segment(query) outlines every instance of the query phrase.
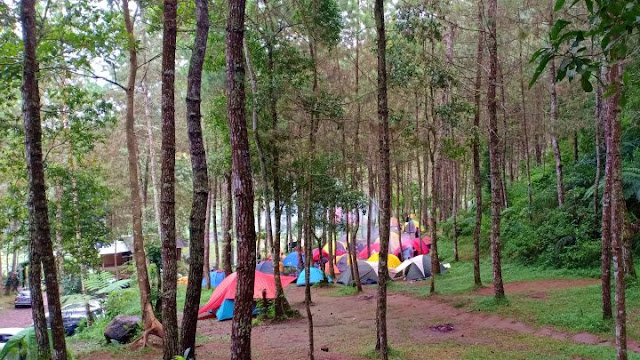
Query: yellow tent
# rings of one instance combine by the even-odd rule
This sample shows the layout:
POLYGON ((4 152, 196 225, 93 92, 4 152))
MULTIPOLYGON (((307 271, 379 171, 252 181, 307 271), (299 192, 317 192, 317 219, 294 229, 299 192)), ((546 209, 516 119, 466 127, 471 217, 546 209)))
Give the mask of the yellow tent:
MULTIPOLYGON (((387 261, 388 267, 391 268, 395 268, 401 264, 401 262, 398 257, 392 254, 388 254, 387 261)), ((379 255, 380 254, 376 253, 367 259, 367 262, 379 262, 379 255)))
MULTIPOLYGON (((346 243, 338 240, 334 242, 333 250, 333 254, 329 254, 331 255, 335 255, 336 254, 336 250, 339 250, 343 252, 343 254, 346 250, 346 243)), ((323 250, 329 253, 329 245, 328 243, 324 245, 323 250)))

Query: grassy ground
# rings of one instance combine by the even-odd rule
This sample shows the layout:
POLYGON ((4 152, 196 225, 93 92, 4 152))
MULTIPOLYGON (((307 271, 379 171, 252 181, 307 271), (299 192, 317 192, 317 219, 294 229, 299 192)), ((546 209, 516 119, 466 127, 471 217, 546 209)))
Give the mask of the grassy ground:
POLYGON ((14 305, 15 295, 11 294, 7 296, 4 295, 4 291, 3 290, 0 296, 0 312, 7 309, 12 308, 14 305))
MULTIPOLYGON (((483 360, 543 359, 548 360, 597 359, 614 359, 616 354, 614 348, 595 345, 580 345, 570 341, 555 340, 543 337, 524 334, 506 335, 497 331, 487 330, 485 342, 467 346, 461 346, 452 339, 447 339, 437 344, 432 344, 426 347, 418 343, 412 346, 394 347, 389 354, 391 360, 402 360, 425 359, 425 353, 429 353, 429 358, 440 359, 483 360)), ((364 350, 360 356, 371 359, 377 359, 377 353, 372 350, 364 350)), ((640 354, 630 353, 629 360, 640 360, 640 354)))
MULTIPOLYGON (((127 345, 119 345, 115 344, 105 347, 105 342, 103 332, 104 327, 110 322, 109 318, 98 320, 95 325, 84 329, 68 339, 69 344, 74 354, 79 355, 90 353, 99 350, 103 350, 107 349, 115 355, 125 355, 129 350, 127 345)), ((140 315, 139 293, 136 286, 126 290, 126 295, 118 298, 117 309, 128 309, 123 313, 140 315)), ((184 307, 187 285, 178 285, 177 306, 179 317, 184 307)), ((204 305, 209 300, 214 289, 209 289, 203 288, 200 301, 200 305, 204 305)), ((209 339, 206 337, 197 337, 197 343, 203 343, 209 339)), ((141 355, 149 351, 149 348, 141 351, 141 355)))
MULTIPOLYGON (((444 262, 451 262, 452 268, 444 274, 436 277, 436 290, 439 298, 456 306, 504 315, 539 327, 550 326, 574 332, 589 332, 608 338, 614 337, 614 326, 612 321, 602 319, 601 304, 601 285, 592 285, 553 290, 549 290, 542 299, 531 298, 524 294, 507 294, 507 302, 496 303, 492 296, 483 296, 472 292, 477 289, 473 283, 473 263, 469 260, 452 262, 451 242, 444 241, 439 243, 444 262)), ((575 270, 528 267, 512 263, 503 263, 503 282, 530 281, 549 279, 592 279, 599 277, 599 270, 575 270)), ((627 288, 628 334, 630 339, 640 340, 640 289, 637 283, 632 283, 627 288)), ((429 297, 429 286, 411 284, 404 282, 392 282, 390 290, 417 297, 429 297)), ((491 263, 487 258, 481 261, 481 276, 484 286, 492 287, 491 263)), ((462 238, 460 244, 461 258, 466 259, 470 258, 471 248, 470 239, 462 238)))

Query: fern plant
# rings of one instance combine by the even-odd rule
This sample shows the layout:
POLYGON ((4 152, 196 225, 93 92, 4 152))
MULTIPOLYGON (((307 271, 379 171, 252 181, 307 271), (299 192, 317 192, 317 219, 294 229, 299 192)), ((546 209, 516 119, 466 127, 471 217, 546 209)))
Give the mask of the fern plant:
POLYGON ((95 300, 107 294, 129 287, 131 283, 131 279, 116 280, 112 273, 104 271, 102 272, 98 272, 88 275, 84 281, 87 294, 74 294, 63 296, 62 301, 64 305, 75 304, 85 304, 92 300, 95 300))

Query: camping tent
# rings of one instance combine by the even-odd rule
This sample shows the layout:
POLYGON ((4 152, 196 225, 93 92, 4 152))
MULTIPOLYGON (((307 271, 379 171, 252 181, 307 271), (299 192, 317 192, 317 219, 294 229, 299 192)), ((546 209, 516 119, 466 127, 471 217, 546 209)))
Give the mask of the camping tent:
MULTIPOLYGON (((220 308, 225 300, 234 300, 236 295, 237 273, 234 272, 223 280, 215 290, 206 304, 199 309, 198 314, 200 319, 204 319, 214 317, 216 313, 220 308)), ((255 270, 255 278, 253 299, 261 299, 263 296, 263 291, 266 291, 266 299, 274 299, 276 295, 274 275, 265 274, 255 270)), ((283 288, 295 280, 294 277, 282 276, 280 277, 283 288)))
POLYGON ((272 260, 265 260, 257 264, 256 269, 256 270, 266 274, 273 274, 274 271, 273 262, 272 260))
MULTIPOLYGON (((401 263, 401 262, 398 257, 392 254, 388 254, 387 258, 387 262, 388 268, 394 268, 398 267, 401 263)), ((372 256, 367 259, 367 262, 379 262, 379 254, 375 252, 372 256)))
MULTIPOLYGON (((341 255, 335 258, 334 265, 334 270, 335 274, 339 274, 349 269, 351 261, 350 260, 348 254, 344 254, 346 255, 341 255)), ((329 268, 328 261, 326 265, 325 263, 325 273, 329 273, 329 268)))
MULTIPOLYGON (((405 261, 399 266, 395 269, 398 273, 398 274, 402 273, 406 280, 419 280, 427 278, 431 276, 431 255, 420 255, 405 261)), ((440 265, 441 272, 444 272, 444 266, 440 265)))
MULTIPOLYGON (((222 304, 218 309, 215 314, 218 321, 231 320, 233 317, 234 304, 234 300, 229 299, 225 299, 222 304)), ((258 311, 254 303, 252 315, 258 315, 258 311)))
MULTIPOLYGON (((389 253, 394 255, 399 256, 402 248, 403 250, 411 246, 415 237, 412 234, 404 233, 401 236, 396 233, 392 231, 389 238, 389 253)), ((380 238, 378 237, 374 242, 374 243, 370 245, 371 255, 380 251, 380 238)), ((358 258, 365 259, 369 258, 366 246, 358 253, 358 258)))
MULTIPOLYGON (((313 261, 316 262, 320 261, 320 252, 317 248, 313 250, 313 261)), ((323 261, 328 261, 329 254, 325 251, 323 249, 322 253, 323 261)))
MULTIPOLYGON (((301 266, 303 265, 299 263, 298 255, 298 251, 294 251, 288 254, 287 254, 283 261, 283 266, 288 267, 296 267, 301 266)), ((304 254, 303 256, 302 255, 304 261, 304 254)))
MULTIPOLYGON (((225 275, 224 271, 219 270, 217 271, 213 271, 213 269, 210 273, 210 282, 212 287, 216 287, 224 280, 225 276, 225 275)), ((202 283, 202 287, 206 285, 206 281, 207 280, 203 279, 202 283)))
MULTIPOLYGON (((346 253, 346 243, 341 241, 335 241, 333 247, 333 255, 338 256, 342 255, 346 253)), ((325 252, 329 255, 329 243, 328 243, 324 245, 323 250, 325 252)))
MULTIPOLYGON (((312 285, 314 284, 322 281, 325 275, 324 274, 320 269, 313 267, 310 268, 309 279, 309 284, 312 285)), ((306 282, 305 280, 306 270, 303 270, 298 277, 296 283, 297 286, 305 286, 306 282)), ((328 282, 332 282, 331 278, 327 276, 328 282)))
MULTIPOLYGON (((378 278, 377 273, 372 266, 365 261, 359 259, 357 263, 360 280, 362 285, 375 284, 378 282, 378 278)), ((339 275, 336 282, 343 285, 351 285, 353 280, 352 275, 350 270, 346 270, 339 275)))

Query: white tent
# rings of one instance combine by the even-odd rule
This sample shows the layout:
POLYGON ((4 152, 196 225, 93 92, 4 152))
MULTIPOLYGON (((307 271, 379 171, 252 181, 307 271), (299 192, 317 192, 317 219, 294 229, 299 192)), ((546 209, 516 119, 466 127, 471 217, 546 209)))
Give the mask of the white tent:
MULTIPOLYGON (((374 270, 377 275, 379 267, 379 262, 375 261, 366 261, 374 270)), ((397 268, 388 268, 389 276, 392 279, 396 276, 398 272, 397 268)))

